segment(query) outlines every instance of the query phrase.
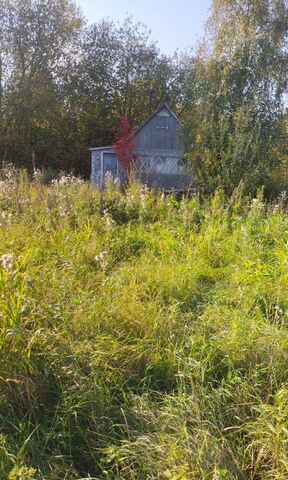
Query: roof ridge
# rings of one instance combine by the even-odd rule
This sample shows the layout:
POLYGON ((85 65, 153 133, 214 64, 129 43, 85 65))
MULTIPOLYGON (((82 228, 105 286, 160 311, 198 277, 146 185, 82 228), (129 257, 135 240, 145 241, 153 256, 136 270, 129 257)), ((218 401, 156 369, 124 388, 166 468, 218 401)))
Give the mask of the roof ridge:
POLYGON ((165 106, 174 117, 177 120, 180 125, 181 123, 179 119, 176 114, 172 111, 167 102, 162 102, 157 108, 154 112, 152 112, 149 116, 140 126, 135 129, 132 135, 134 136, 137 133, 160 111, 165 106))

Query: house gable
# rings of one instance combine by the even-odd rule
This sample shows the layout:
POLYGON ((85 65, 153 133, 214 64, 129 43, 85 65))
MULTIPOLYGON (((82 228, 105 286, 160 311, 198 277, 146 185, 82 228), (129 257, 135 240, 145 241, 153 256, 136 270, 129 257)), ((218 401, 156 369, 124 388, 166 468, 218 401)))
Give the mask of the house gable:
POLYGON ((136 141, 136 153, 140 153, 156 151, 179 152, 181 151, 181 146, 179 140, 179 133, 180 121, 170 109, 166 103, 160 107, 136 130, 134 134, 136 141))

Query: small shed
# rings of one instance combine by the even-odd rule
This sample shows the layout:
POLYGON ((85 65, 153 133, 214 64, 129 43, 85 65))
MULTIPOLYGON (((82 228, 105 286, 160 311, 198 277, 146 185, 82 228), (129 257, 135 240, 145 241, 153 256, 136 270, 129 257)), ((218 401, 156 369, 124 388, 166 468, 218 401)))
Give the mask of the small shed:
MULTIPOLYGON (((134 172, 136 177, 141 182, 154 187, 166 190, 186 190, 193 187, 193 181, 187 163, 183 157, 183 148, 179 140, 179 133, 180 121, 165 102, 138 128, 133 133, 135 139, 134 160, 134 172)), ((108 172, 114 177, 123 177, 123 169, 117 158, 112 146, 107 147, 90 148, 92 165, 91 172, 91 181, 101 188, 104 186, 105 176, 108 172)))

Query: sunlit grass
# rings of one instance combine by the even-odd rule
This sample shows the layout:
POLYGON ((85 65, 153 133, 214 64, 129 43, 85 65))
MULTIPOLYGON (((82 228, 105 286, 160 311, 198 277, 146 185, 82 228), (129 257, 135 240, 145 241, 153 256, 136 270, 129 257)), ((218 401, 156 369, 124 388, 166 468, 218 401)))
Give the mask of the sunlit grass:
POLYGON ((10 169, 2 172, 0 191, 0 478, 14 480, 111 479, 230 479, 288 479, 288 293, 288 220, 283 197, 279 204, 267 206, 261 197, 226 202, 219 192, 211 201, 199 202, 197 198, 179 200, 154 194, 134 183, 123 194, 116 185, 110 185, 101 201, 99 192, 90 185, 68 177, 50 186, 42 185, 39 175, 31 183, 25 173, 10 169))

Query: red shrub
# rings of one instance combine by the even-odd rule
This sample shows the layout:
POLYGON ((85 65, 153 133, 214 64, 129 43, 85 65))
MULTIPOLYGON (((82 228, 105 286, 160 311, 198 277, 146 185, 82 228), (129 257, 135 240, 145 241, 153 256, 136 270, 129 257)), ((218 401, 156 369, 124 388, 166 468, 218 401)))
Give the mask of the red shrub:
POLYGON ((116 132, 116 140, 113 146, 113 149, 116 154, 119 161, 126 171, 129 171, 133 161, 133 157, 134 151, 136 145, 136 141, 133 135, 133 130, 130 125, 128 117, 124 116, 121 120, 118 128, 116 132))

